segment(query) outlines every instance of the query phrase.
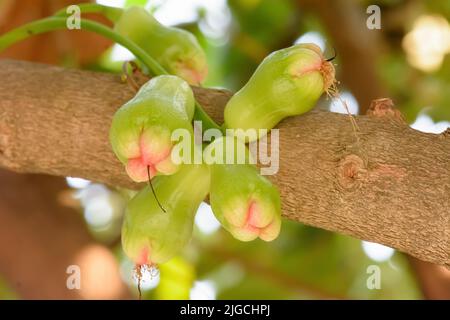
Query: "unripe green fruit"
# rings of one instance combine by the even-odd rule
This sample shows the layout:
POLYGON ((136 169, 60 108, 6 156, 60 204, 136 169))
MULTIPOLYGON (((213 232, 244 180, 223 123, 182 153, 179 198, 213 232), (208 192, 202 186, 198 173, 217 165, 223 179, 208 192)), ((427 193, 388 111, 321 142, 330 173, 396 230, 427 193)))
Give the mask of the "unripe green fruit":
POLYGON ((176 172, 178 166, 174 164, 171 158, 171 151, 175 143, 171 139, 172 132, 177 129, 187 129, 192 135, 192 127, 191 122, 194 114, 195 102, 192 90, 184 80, 175 76, 165 75, 153 78, 145 84, 141 88, 134 98, 118 109, 113 118, 110 130, 110 142, 114 152, 120 161, 126 166, 126 170, 131 179, 137 182, 143 182, 148 180, 148 170, 150 174, 150 178, 158 174, 170 175, 176 172))
POLYGON ((143 7, 131 7, 125 10, 117 23, 115 27, 116 31, 134 42, 159 62, 170 74, 174 74, 181 77, 191 84, 199 84, 203 81, 207 74, 207 67, 206 56, 194 35, 187 31, 177 28, 171 27, 167 27, 161 24, 149 13, 143 7))
POLYGON ((177 173, 171 176, 162 176, 155 179, 153 184, 155 192, 165 212, 161 208, 152 193, 149 187, 144 188, 128 203, 122 229, 122 244, 124 251, 130 259, 139 265, 164 263, 179 253, 191 238, 195 213, 209 191, 210 175, 208 165, 183 165, 177 173))
POLYGON ((233 96, 226 105, 224 113, 225 127, 236 129, 271 129, 285 117, 302 114, 312 109, 321 95, 330 89, 334 82, 334 68, 331 63, 325 60, 319 47, 312 44, 299 44, 272 53, 262 61, 246 85, 233 96))
MULTIPOLYGON (((213 164, 210 166, 211 174, 210 203, 215 215, 225 229, 229 231, 236 239, 243 241, 250 241, 259 238, 266 241, 273 241, 279 234, 281 226, 281 204, 279 192, 275 186, 268 180, 259 174, 257 169, 254 165, 248 164, 213 164)), ((209 154, 212 148, 225 148, 230 139, 235 139, 235 143, 243 143, 232 137, 223 137, 217 139, 205 149, 204 153, 209 154)), ((226 149, 222 154, 226 154, 226 149)))

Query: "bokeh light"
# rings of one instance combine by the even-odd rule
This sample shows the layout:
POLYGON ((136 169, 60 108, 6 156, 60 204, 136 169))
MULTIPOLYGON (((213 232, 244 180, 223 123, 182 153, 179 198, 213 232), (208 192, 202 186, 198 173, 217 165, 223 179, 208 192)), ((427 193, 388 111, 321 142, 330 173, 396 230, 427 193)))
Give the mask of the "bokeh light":
POLYGON ((296 44, 303 43, 313 43, 320 47, 323 52, 326 48, 326 44, 325 39, 319 32, 314 31, 310 31, 305 33, 298 38, 294 43, 296 44))
POLYGON ((419 69, 427 72, 431 72, 439 69, 441 66, 445 55, 450 52, 450 27, 448 22, 444 17, 437 15, 423 15, 416 20, 411 31, 407 34, 405 36, 403 40, 403 47, 407 54, 407 59, 411 65, 419 69))
POLYGON ((428 133, 433 133, 438 134, 443 132, 448 128, 450 127, 450 122, 446 121, 434 122, 432 118, 426 114, 424 113, 418 115, 418 116, 413 124, 411 124, 411 128, 415 129, 416 130, 428 133))
POLYGON ((217 231, 220 227, 220 223, 215 217, 210 205, 204 202, 203 201, 197 211, 195 218, 195 223, 199 230, 203 233, 208 235, 213 233, 217 231))
POLYGON ((120 296, 122 289, 122 284, 118 265, 114 256, 107 248, 99 245, 90 245, 82 249, 82 250, 75 259, 75 264, 80 267, 81 279, 81 286, 80 293, 84 299, 108 299, 117 298, 120 296))
POLYGON ((96 3, 113 7, 124 7, 126 0, 96 0, 96 3))
POLYGON ((201 281, 195 281, 193 286, 190 292, 190 299, 193 300, 215 300, 216 298, 216 289, 213 282, 208 280, 203 280, 201 281))
POLYGON ((346 114, 350 112, 352 114, 358 114, 359 110, 359 105, 356 99, 350 92, 344 91, 340 94, 340 99, 336 98, 333 98, 330 103, 329 107, 331 112, 346 114), (347 104, 348 112, 347 111, 343 103, 344 102, 347 104))
POLYGON ((118 194, 109 190, 106 186, 99 184, 89 184, 88 186, 82 189, 78 190, 75 196, 80 201, 82 206, 84 209, 84 217, 91 228, 98 229, 103 229, 109 227, 115 217, 122 214, 125 204, 125 200, 118 194))
POLYGON ((125 61, 134 60, 135 57, 129 50, 118 44, 114 44, 109 54, 110 54, 110 58, 112 62, 125 61))
POLYGON ((376 262, 383 262, 389 260, 393 255, 395 251, 395 250, 389 247, 376 243, 366 241, 362 241, 361 243, 364 253, 372 260, 376 262))
POLYGON ((90 182, 91 181, 80 178, 70 177, 66 177, 66 181, 69 187, 76 189, 82 189, 87 187, 90 183, 90 182))

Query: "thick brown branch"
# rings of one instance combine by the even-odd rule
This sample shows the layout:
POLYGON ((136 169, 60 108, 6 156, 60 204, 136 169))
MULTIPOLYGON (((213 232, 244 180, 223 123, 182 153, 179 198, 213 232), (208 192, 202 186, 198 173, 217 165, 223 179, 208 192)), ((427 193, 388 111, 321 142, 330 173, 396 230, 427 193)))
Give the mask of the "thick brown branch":
MULTIPOLYGON (((397 119, 374 115, 356 117, 359 130, 358 143, 348 116, 326 112, 312 112, 302 116, 288 119, 280 123, 280 169, 277 175, 270 177, 281 189, 284 217, 314 226, 391 246, 426 261, 449 266, 450 190, 450 137, 443 135, 427 134, 415 131, 397 119)), ((117 75, 71 70, 22 62, 2 60, 0 67, 0 166, 21 172, 36 172, 64 176, 76 176, 112 185, 130 188, 138 187, 127 178, 122 166, 112 153, 108 140, 108 129, 115 110, 134 94, 126 84, 122 84, 117 75)), ((196 96, 213 118, 220 121, 222 109, 230 94, 219 90, 196 89, 196 96)))

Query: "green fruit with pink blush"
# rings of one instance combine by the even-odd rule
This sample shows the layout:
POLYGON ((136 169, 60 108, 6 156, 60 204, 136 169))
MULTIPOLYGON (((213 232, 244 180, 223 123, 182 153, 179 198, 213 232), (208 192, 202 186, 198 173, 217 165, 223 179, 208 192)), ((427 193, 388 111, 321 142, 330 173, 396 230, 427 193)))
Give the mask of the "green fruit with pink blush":
POLYGON ((166 71, 182 78, 191 84, 196 85, 200 84, 206 76, 208 71, 206 57, 206 55, 194 35, 187 31, 179 28, 165 26, 158 22, 151 14, 141 7, 131 7, 123 11, 115 26, 115 31, 131 40, 143 49, 150 55, 156 59, 166 71))
MULTIPOLYGON (((271 241, 277 238, 279 234, 281 226, 281 205, 279 192, 275 186, 267 179, 259 174, 258 169, 253 165, 248 163, 242 164, 226 164, 224 160, 222 163, 211 164, 211 177, 210 202, 213 212, 224 228, 228 231, 237 239, 243 241, 251 241, 259 238, 265 241, 271 241)), ((205 149, 204 154, 209 154, 212 148, 219 149, 223 148, 223 155, 231 151, 225 147, 231 145, 230 140, 235 144, 243 142, 229 136, 216 139, 205 149)))
POLYGON ((152 192, 148 186, 144 188, 133 198, 129 202, 126 209, 122 230, 122 246, 128 257, 137 265, 148 265, 164 263, 179 253, 191 239, 195 214, 200 204, 208 194, 210 183, 210 173, 207 165, 181 165, 180 169, 176 174, 169 176, 161 176, 154 179, 153 185, 158 201, 153 197, 152 192), (160 209, 162 205, 164 211, 160 209))
POLYGON ((132 180, 138 182, 143 182, 157 175, 170 175, 178 171, 178 165, 171 160, 171 150, 176 143, 171 138, 172 132, 177 129, 185 129, 192 134, 192 127, 191 122, 194 114, 195 102, 192 91, 188 84, 180 78, 175 76, 164 75, 153 78, 141 87, 135 97, 118 109, 113 118, 110 130, 110 142, 114 152, 118 158, 125 166, 126 171, 132 180))
POLYGON ((299 44, 279 50, 272 53, 263 60, 245 86, 238 91, 228 102, 224 111, 224 127, 235 129, 265 129, 270 130, 284 118, 305 113, 313 108, 322 94, 333 90, 335 79, 334 66, 325 59, 320 48, 313 44, 299 44))

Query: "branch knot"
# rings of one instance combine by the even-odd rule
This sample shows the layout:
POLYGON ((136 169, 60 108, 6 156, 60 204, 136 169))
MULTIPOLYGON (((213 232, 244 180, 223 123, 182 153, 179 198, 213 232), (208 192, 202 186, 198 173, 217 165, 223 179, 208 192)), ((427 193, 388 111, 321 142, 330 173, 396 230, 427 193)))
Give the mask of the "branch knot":
POLYGON ((406 123, 405 119, 399 110, 395 108, 393 101, 389 98, 379 98, 381 99, 376 99, 372 101, 367 112, 367 115, 382 118, 390 118, 394 120, 406 123))
POLYGON ((358 189, 363 181, 367 174, 367 170, 365 161, 357 155, 353 154, 349 154, 342 158, 338 165, 337 172, 337 179, 339 184, 343 189, 348 190, 354 190, 358 189))

